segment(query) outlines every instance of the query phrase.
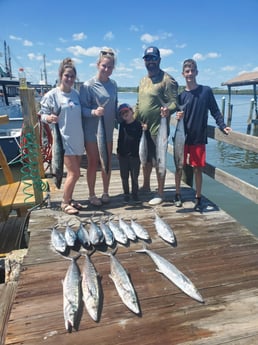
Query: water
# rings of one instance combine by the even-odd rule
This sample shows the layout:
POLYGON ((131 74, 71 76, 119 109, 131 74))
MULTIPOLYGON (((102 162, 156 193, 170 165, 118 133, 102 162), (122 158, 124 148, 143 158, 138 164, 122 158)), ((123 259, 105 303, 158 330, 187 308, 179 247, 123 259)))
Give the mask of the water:
MULTIPOLYGON (((208 144, 206 147, 207 162, 257 187, 258 187, 258 154, 244 150, 238 148, 212 139, 208 139, 208 144)), ((202 194, 212 201, 250 230, 258 237, 258 205, 252 202, 218 182, 203 174, 203 183, 202 194)), ((234 131, 246 133, 247 123, 252 95, 232 95, 231 102, 233 105, 233 113, 231 126, 234 131)), ((119 93, 119 103, 127 102, 134 107, 137 99, 137 93, 119 93)), ((172 155, 168 160, 168 167, 173 173, 175 170, 172 155)), ((218 104, 221 108, 222 102, 222 95, 215 95, 218 104)), ((209 115, 209 124, 215 126, 215 120, 209 115)), ((225 94, 226 101, 225 118, 227 120, 227 106, 228 98, 225 94)), ((174 134, 174 128, 171 126, 171 133, 174 134)))

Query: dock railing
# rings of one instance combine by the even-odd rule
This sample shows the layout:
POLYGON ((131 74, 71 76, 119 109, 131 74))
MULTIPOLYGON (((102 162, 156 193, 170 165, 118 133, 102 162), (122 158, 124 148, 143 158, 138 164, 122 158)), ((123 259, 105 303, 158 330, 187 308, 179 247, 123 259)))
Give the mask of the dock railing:
MULTIPOLYGON (((204 173, 218 182, 223 184, 234 191, 237 192, 246 198, 258 204, 258 188, 255 186, 246 182, 241 179, 218 168, 206 162, 206 166, 203 171, 204 173)), ((258 137, 233 131, 228 135, 223 134, 220 129, 214 126, 208 125, 208 137, 215 140, 219 142, 223 142, 251 152, 258 153, 258 137)), ((191 186, 193 185, 193 179, 192 170, 188 168, 184 170, 183 178, 184 182, 191 186)), ((169 145, 168 152, 173 155, 173 145, 169 145)), ((176 120, 173 116, 171 119, 171 124, 176 127, 176 120)))

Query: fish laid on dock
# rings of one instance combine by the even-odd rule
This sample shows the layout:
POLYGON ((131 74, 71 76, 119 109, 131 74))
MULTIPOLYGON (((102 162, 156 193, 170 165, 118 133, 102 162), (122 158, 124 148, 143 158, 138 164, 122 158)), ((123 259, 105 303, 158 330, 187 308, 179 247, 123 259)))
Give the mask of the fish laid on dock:
POLYGON ((81 281, 80 272, 77 264, 75 259, 73 258, 68 268, 65 278, 62 283, 63 283, 63 310, 65 323, 65 327, 68 332, 72 332, 73 326, 76 330, 77 324, 76 326, 81 297, 81 289, 80 285, 81 281))
POLYGON ((167 242, 172 244, 175 243, 176 240, 175 235, 171 227, 162 219, 161 219, 157 213, 155 213, 155 220, 154 222, 156 230, 158 234, 161 238, 167 242))
POLYGON ((90 316, 94 321, 98 321, 99 317, 100 290, 99 283, 99 276, 89 256, 89 255, 86 254, 84 263, 82 271, 82 289, 84 305, 90 316))
POLYGON ((102 243, 104 239, 104 236, 102 231, 98 225, 91 219, 90 221, 89 234, 89 238, 92 245, 97 245, 102 243))
POLYGON ((80 225, 78 230, 77 231, 77 237, 79 241, 84 247, 86 246, 90 246, 91 244, 88 232, 87 230, 81 222, 80 221, 80 225))
POLYGON ((100 220, 100 228, 102 231, 104 236, 105 242, 108 246, 112 246, 115 240, 113 233, 107 223, 105 223, 101 218, 100 220))
POLYGON ((137 237, 144 240, 149 240, 150 238, 148 231, 141 225, 132 219, 131 220, 131 226, 134 231, 135 232, 137 237))
POLYGON ((68 246, 73 247, 75 244, 76 238, 77 240, 77 235, 75 231, 68 225, 70 224, 66 224, 65 234, 64 234, 66 242, 68 246))
POLYGON ((127 244, 128 240, 128 238, 124 231, 114 222, 109 219, 109 224, 108 222, 109 227, 111 230, 113 234, 116 241, 122 244, 127 244))
POLYGON ((197 289, 188 277, 187 277, 170 262, 161 256, 154 252, 145 248, 141 249, 143 250, 137 250, 136 252, 140 253, 144 253, 148 254, 157 266, 158 267, 157 271, 165 276, 187 295, 196 300, 199 302, 204 303, 204 301, 197 289))
POLYGON ((138 301, 135 290, 129 277, 125 269, 124 268, 115 256, 111 253, 110 254, 110 264, 111 272, 110 277, 114 283, 118 293, 124 304, 132 311, 136 314, 139 314, 140 312, 138 301))
POLYGON ((119 218, 119 226, 124 232, 128 238, 129 239, 133 241, 135 241, 137 237, 133 229, 128 223, 123 220, 121 216, 119 218))
POLYGON ((64 253, 66 251, 67 245, 64 235, 54 227, 52 230, 51 235, 51 242, 55 250, 61 253, 64 253))
POLYGON ((159 128, 156 141, 156 161, 158 169, 159 174, 163 177, 164 177, 166 170, 166 160, 167 154, 168 140, 167 121, 166 117, 161 117, 160 125, 159 128))

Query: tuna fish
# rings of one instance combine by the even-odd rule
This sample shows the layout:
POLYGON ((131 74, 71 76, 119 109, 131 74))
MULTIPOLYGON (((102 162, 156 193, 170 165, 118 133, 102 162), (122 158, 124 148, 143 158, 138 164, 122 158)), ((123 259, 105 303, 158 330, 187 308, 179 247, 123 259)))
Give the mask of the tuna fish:
POLYGON ((79 241, 84 247, 86 246, 90 246, 91 244, 88 232, 87 230, 81 222, 79 228, 77 232, 77 237, 79 241))
POLYGON ((157 271, 165 276, 180 289, 186 294, 199 302, 204 303, 204 301, 197 289, 188 277, 187 277, 170 262, 161 256, 152 251, 145 248, 141 249, 143 250, 138 250, 135 252, 141 253, 145 253, 149 255, 156 265, 157 267, 157 271))
POLYGON ((89 236, 90 241, 92 245, 97 245, 102 243, 104 239, 104 236, 102 231, 98 225, 91 219, 90 221, 89 236))
POLYGON ((104 236, 105 242, 108 246, 112 246, 114 242, 115 239, 113 233, 107 223, 106 223, 100 219, 100 227, 102 231, 104 236))
POLYGON ((166 160, 167 154, 168 140, 168 136, 167 121, 166 117, 161 117, 160 125, 159 128, 156 141, 156 160, 158 171, 161 177, 164 177, 166 172, 166 160))
POLYGON ((112 222, 109 218, 109 227, 111 230, 113 234, 116 241, 122 244, 127 244, 128 240, 128 238, 124 231, 114 222, 112 222))
POLYGON ((118 293, 124 304, 132 311, 136 314, 139 314, 140 312, 138 301, 135 290, 131 281, 126 271, 119 261, 116 258, 113 254, 110 254, 110 266, 111 272, 110 277, 114 283, 118 293))
POLYGON ((132 219, 131 220, 131 226, 134 231, 135 232, 137 237, 144 240, 149 240, 150 238, 148 231, 141 225, 132 219))
POLYGON ((84 263, 82 271, 82 289, 84 305, 90 316, 94 321, 98 321, 99 317, 100 290, 99 281, 99 276, 89 256, 89 255, 86 254, 84 263))
POLYGON ((175 243, 175 235, 173 231, 169 225, 163 220, 159 217, 157 213, 155 213, 155 222, 154 222, 156 230, 158 234, 161 238, 167 242, 171 243, 171 244, 175 243))
POLYGON ((70 264, 66 274, 65 278, 62 283, 63 283, 63 310, 66 330, 70 333, 73 327, 76 328, 76 323, 78 320, 78 313, 80 305, 81 297, 81 289, 80 285, 81 281, 80 272, 77 264, 75 259, 73 258, 70 264))
POLYGON ((136 240, 137 237, 132 227, 122 219, 121 215, 119 218, 119 226, 124 232, 128 238, 129 239, 133 241, 136 240))
POLYGON ((53 228, 51 234, 51 242, 56 251, 61 252, 59 253, 64 253, 66 250, 67 244, 64 235, 59 231, 55 228, 53 228))
POLYGON ((67 224, 69 223, 67 223, 64 236, 65 236, 65 239, 68 246, 73 247, 75 244, 76 238, 77 240, 77 235, 75 231, 67 224))

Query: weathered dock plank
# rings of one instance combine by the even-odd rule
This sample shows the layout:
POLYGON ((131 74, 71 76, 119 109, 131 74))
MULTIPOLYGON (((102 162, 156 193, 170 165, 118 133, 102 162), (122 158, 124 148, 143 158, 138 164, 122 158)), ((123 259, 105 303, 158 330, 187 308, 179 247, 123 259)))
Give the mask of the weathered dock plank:
MULTIPOLYGON (((78 217, 68 216, 61 212, 59 208, 63 190, 56 190, 51 193, 52 208, 32 211, 28 229, 30 236, 28 252, 24 259, 16 295, 7 327, 5 345, 73 344, 118 345, 156 345, 160 344, 207 345, 229 344, 234 345, 253 345, 258 343, 258 239, 212 202, 205 199, 206 210, 201 214, 193 211, 194 190, 183 185, 184 208, 176 208, 172 201, 175 190, 173 174, 168 173, 165 193, 166 199, 164 203, 156 208, 157 213, 174 229, 177 241, 176 245, 171 245, 163 241, 157 234, 154 224, 154 211, 147 202, 151 195, 141 195, 142 205, 123 204, 122 190, 117 161, 114 154, 110 189, 111 203, 98 209, 89 206, 87 201, 88 191, 86 185, 86 159, 82 165, 82 175, 76 187, 74 198, 85 206, 78 217), (106 247, 102 245, 92 256, 92 260, 101 278, 102 299, 99 322, 93 322, 83 305, 79 321, 78 330, 68 334, 64 327, 62 283, 70 261, 54 251, 50 244, 51 228, 58 223, 60 230, 64 232, 67 220, 73 229, 77 231, 80 221, 88 224, 90 217, 97 221, 103 216, 112 216, 116 221, 120 215, 129 222, 132 217, 147 229, 151 237, 151 241, 147 246, 173 263, 195 284, 204 299, 205 303, 199 303, 186 295, 157 271, 155 265, 148 255, 134 252, 143 247, 143 241, 130 242, 127 246, 118 245, 117 257, 129 273, 137 294, 141 311, 140 316, 133 314, 122 302, 109 276, 110 270, 109 256, 105 255, 106 247)), ((98 174, 96 193, 100 196, 102 192, 100 178, 98 174)), ((151 183, 154 191, 157 186, 155 175, 153 172, 151 183)), ((82 268, 84 257, 78 258, 78 266, 82 268)), ((71 250, 70 255, 75 256, 76 252, 71 250)))
MULTIPOLYGON (((174 230, 177 240, 177 246, 167 244, 157 235, 154 225, 154 210, 147 205, 148 195, 142 196, 143 205, 124 205, 121 193, 121 184, 118 169, 112 171, 110 194, 111 203, 99 209, 91 208, 87 202, 86 171, 82 167, 82 176, 76 188, 75 197, 84 204, 84 208, 78 217, 67 216, 58 209, 62 191, 55 191, 52 196, 53 209, 40 209, 32 212, 29 225, 30 243, 27 255, 24 260, 16 296, 8 324, 5 344, 78 344, 93 343, 97 345, 133 345, 182 344, 187 345, 226 344, 249 345, 258 343, 258 239, 231 217, 207 200, 208 209, 202 214, 193 211, 191 199, 194 195, 191 189, 184 185, 183 194, 186 201, 181 209, 175 208, 171 202, 174 192, 174 178, 172 174, 167 175, 166 201, 155 209, 159 214, 174 230), (137 316, 127 309, 116 292, 115 286, 109 277, 110 268, 108 256, 101 253, 107 249, 102 247, 92 255, 92 260, 101 277, 101 284, 103 296, 99 322, 94 322, 89 316, 83 305, 78 330, 68 334, 64 328, 63 311, 62 282, 70 262, 52 249, 50 243, 51 228, 57 223, 63 232, 67 221, 75 231, 79 225, 79 220, 87 223, 91 215, 96 222, 103 214, 114 216, 116 221, 120 215, 128 221, 133 217, 148 230, 152 240, 148 247, 172 262, 193 281, 206 302, 201 304, 190 298, 155 270, 155 265, 147 255, 134 252, 142 247, 142 241, 131 242, 128 246, 118 245, 117 257, 130 274, 140 303, 141 315, 137 316)), ((82 268, 84 257, 78 258, 78 266, 82 268)), ((101 195, 101 183, 97 183, 97 193, 101 195)), ((152 187, 157 187, 154 173, 152 179, 152 187)), ((72 250, 71 255, 77 254, 72 250)))

